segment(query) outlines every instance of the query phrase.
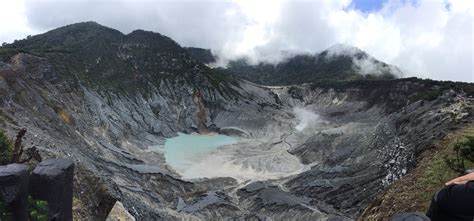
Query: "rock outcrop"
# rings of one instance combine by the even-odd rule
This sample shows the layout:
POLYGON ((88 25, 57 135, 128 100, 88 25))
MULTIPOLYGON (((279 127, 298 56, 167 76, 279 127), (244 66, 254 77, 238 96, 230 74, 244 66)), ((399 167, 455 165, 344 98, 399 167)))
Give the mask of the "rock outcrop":
POLYGON ((111 210, 106 219, 106 221, 135 221, 136 219, 124 208, 123 204, 119 201, 117 201, 114 206, 111 210))
POLYGON ((36 166, 31 175, 30 193, 33 198, 42 200, 48 202, 48 217, 49 217, 55 220, 73 220, 72 212, 73 192, 73 187, 74 165, 73 161, 66 159, 49 159, 43 161, 36 166))
POLYGON ((13 220, 24 221, 28 221, 28 196, 29 174, 29 170, 28 166, 21 164, 11 164, 4 166, 0 166, 0 197, 3 202, 12 209, 11 214, 13 220))
POLYGON ((34 200, 40 200, 46 202, 42 212, 46 213, 44 217, 50 220, 64 220, 66 221, 73 220, 72 212, 73 192, 73 187, 74 165, 73 161, 66 159, 50 159, 41 162, 35 168, 31 174, 28 166, 23 164, 11 164, 4 166, 0 166, 0 196, 2 201, 10 210, 11 215, 10 219, 21 221, 26 221, 30 219, 30 214, 34 212, 38 213, 38 211, 30 211, 32 206, 29 197, 34 200))

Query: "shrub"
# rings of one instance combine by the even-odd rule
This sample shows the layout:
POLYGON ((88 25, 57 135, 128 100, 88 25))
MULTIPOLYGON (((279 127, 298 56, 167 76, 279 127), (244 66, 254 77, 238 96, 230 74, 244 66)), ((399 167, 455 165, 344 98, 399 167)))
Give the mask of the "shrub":
POLYGON ((8 208, 5 204, 6 203, 0 202, 0 220, 5 221, 6 221, 10 220, 11 214, 10 210, 8 208))
POLYGON ((11 163, 13 152, 13 143, 7 136, 4 130, 0 130, 0 165, 5 165, 11 163))
POLYGON ((48 207, 48 203, 45 201, 33 199, 30 195, 29 200, 29 207, 30 215, 29 213, 30 220, 35 221, 48 221, 48 217, 44 214, 47 214, 48 207))
POLYGON ((468 162, 472 164, 474 161, 474 136, 469 136, 464 139, 464 140, 456 142, 453 146, 453 149, 457 156, 453 157, 447 157, 445 158, 446 162, 451 169, 455 171, 460 173, 464 173, 466 170, 466 163, 468 162))
MULTIPOLYGON (((45 201, 33 199, 30 195, 28 199, 29 220, 32 221, 48 221, 47 213, 48 207, 48 203, 45 201)), ((11 215, 10 209, 4 202, 0 202, 0 221, 7 221, 11 220, 11 215)))
POLYGON ((462 157, 472 162, 474 162, 474 136, 470 136, 472 137, 469 137, 463 142, 457 144, 455 148, 459 149, 459 150, 461 157, 462 157))

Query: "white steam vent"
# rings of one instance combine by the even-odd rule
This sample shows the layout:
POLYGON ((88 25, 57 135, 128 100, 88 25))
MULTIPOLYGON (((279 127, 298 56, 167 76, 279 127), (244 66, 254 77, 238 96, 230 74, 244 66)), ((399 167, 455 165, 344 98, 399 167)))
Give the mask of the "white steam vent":
POLYGON ((295 107, 293 110, 298 123, 295 128, 296 130, 301 131, 309 127, 312 127, 320 124, 324 122, 320 117, 319 115, 305 108, 301 107, 295 107))

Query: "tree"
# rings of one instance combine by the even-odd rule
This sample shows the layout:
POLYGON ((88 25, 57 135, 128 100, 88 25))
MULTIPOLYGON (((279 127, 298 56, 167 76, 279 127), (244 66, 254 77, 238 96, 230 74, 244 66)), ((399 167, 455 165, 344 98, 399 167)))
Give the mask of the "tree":
POLYGON ((466 171, 466 167, 465 162, 474 162, 474 136, 468 136, 468 137, 464 139, 465 140, 459 142, 459 141, 454 144, 453 149, 456 155, 455 157, 445 157, 445 159, 449 167, 455 171, 460 173, 464 173, 466 171))

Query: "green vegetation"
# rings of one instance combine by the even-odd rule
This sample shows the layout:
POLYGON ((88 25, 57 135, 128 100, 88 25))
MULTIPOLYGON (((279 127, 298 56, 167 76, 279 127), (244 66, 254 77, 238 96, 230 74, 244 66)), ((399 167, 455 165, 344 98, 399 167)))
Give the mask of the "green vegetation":
POLYGON ((406 82, 420 88, 421 93, 412 94, 411 99, 414 101, 418 100, 423 99, 429 100, 435 98, 445 91, 450 89, 456 91, 460 92, 464 92, 468 95, 474 95, 474 84, 470 83, 462 82, 442 81, 438 81, 427 79, 422 79, 414 77, 409 78, 393 79, 379 79, 368 77, 364 79, 342 80, 322 80, 316 81, 311 84, 312 89, 320 88, 325 89, 333 89, 337 91, 343 91, 347 89, 352 88, 369 89, 375 87, 393 87, 400 83, 406 82))
POLYGON ((426 91, 422 91, 410 97, 410 103, 420 100, 429 101, 436 99, 440 94, 441 96, 442 91, 438 89, 430 89, 426 91))
POLYGON ((465 170, 466 172, 466 168, 472 167, 474 164, 474 136, 469 136, 462 139, 464 140, 461 141, 457 141, 453 146, 453 151, 456 153, 455 156, 446 156, 445 159, 446 162, 451 169, 459 173, 464 173, 465 170))
POLYGON ((6 203, 0 202, 0 220, 3 221, 10 221, 11 213, 9 209, 5 204, 6 203))
POLYGON ((93 22, 85 22, 66 26, 38 35, 14 42, 0 47, 0 59, 8 62, 15 53, 22 52, 45 58, 52 64, 51 70, 57 79, 69 81, 72 85, 76 85, 80 82, 88 87, 106 91, 112 91, 126 95, 139 93, 146 97, 149 96, 152 87, 158 88, 164 83, 174 87, 182 87, 186 85, 192 87, 208 87, 216 90, 224 96, 230 96, 235 97, 236 92, 230 86, 235 82, 229 74, 213 70, 192 58, 188 51, 182 48, 175 42, 169 38, 160 34, 141 30, 134 31, 126 36, 116 30, 105 27, 93 22))
MULTIPOLYGON (((47 213, 48 209, 48 203, 45 201, 33 199, 30 195, 28 199, 29 219, 31 221, 48 221, 47 213)), ((0 202, 0 221, 7 221, 11 220, 11 215, 12 215, 9 208, 2 202, 0 202)))
MULTIPOLYGON (((6 165, 11 163, 12 162, 13 150, 13 143, 7 136, 5 131, 0 129, 0 165, 6 165)), ((0 202, 0 220, 2 221, 6 220, 10 220, 11 214, 9 208, 2 202, 0 202)))
POLYGON ((210 49, 206 49, 191 47, 185 47, 185 48, 188 52, 191 55, 197 60, 203 63, 207 64, 215 62, 216 60, 212 53, 210 49))
POLYGON ((4 165, 8 164, 12 162, 13 150, 13 143, 7 136, 5 131, 0 129, 0 165, 4 165))
POLYGON ((29 213, 30 219, 32 221, 48 221, 47 213, 48 209, 48 204, 46 201, 38 200, 33 199, 30 195, 29 200, 29 207, 30 215, 29 213))
POLYGON ((375 104, 385 103, 388 107, 388 111, 400 109, 408 104, 421 100, 430 101, 435 99, 447 91, 452 90, 461 93, 466 93, 467 96, 474 96, 474 84, 472 83, 444 81, 437 81, 426 79, 421 79, 413 77, 414 78, 390 79, 370 79, 348 80, 324 80, 313 82, 310 89, 314 90, 319 89, 328 90, 332 89, 338 92, 343 92, 349 89, 354 89, 353 94, 357 93, 367 101, 369 107, 375 104))
MULTIPOLYGON (((229 63, 227 70, 232 74, 253 82, 266 85, 288 85, 322 81, 342 81, 365 80, 390 79, 395 79, 390 66, 377 60, 373 60, 374 64, 378 66, 381 73, 374 74, 362 75, 354 62, 354 57, 346 55, 329 56, 327 51, 314 55, 299 55, 292 57, 277 64, 263 63, 251 64, 247 59, 238 59, 229 63)), ((362 59, 368 59, 368 55, 361 51, 353 56, 362 59)))
MULTIPOLYGON (((456 158, 458 153, 457 149, 463 149, 468 142, 472 142, 472 137, 474 137, 474 125, 472 124, 463 129, 453 132, 449 134, 442 140, 437 143, 431 148, 422 153, 418 158, 417 166, 406 176, 396 181, 376 199, 372 205, 363 212, 357 220, 390 220, 393 215, 398 213, 418 211, 423 212, 429 208, 434 193, 445 186, 446 182, 462 175, 465 171, 455 171, 446 160, 447 158, 451 159, 456 158)), ((465 161, 465 168, 474 168, 474 164, 470 161, 465 161)), ((468 155, 473 154, 469 150, 468 155)))
POLYGON ((10 48, 0 47, 0 63, 1 61, 5 62, 9 62, 12 56, 22 51, 15 49, 10 48))
POLYGON ((460 154, 460 156, 467 160, 471 161, 469 162, 474 162, 474 136, 469 136, 471 137, 467 137, 466 140, 455 145, 455 150, 459 150, 460 154))
MULTIPOLYGON (((416 184, 419 189, 432 190, 432 192, 424 191, 420 191, 419 195, 422 200, 423 206, 427 209, 431 201, 432 195, 435 191, 444 185, 448 181, 464 174, 465 170, 460 170, 456 168, 450 163, 445 160, 460 157, 459 150, 466 147, 465 145, 469 142, 473 142, 474 130, 474 126, 467 129, 448 137, 442 145, 441 150, 435 154, 431 160, 427 164, 424 171, 420 175, 416 184)), ((463 167, 468 168, 474 168, 474 163, 470 160, 466 159, 463 163, 463 167)), ((468 152, 472 155, 472 150, 468 152)), ((474 148, 474 146, 470 146, 469 148, 474 148)), ((465 158, 461 154, 461 157, 465 158)))

